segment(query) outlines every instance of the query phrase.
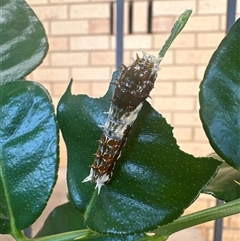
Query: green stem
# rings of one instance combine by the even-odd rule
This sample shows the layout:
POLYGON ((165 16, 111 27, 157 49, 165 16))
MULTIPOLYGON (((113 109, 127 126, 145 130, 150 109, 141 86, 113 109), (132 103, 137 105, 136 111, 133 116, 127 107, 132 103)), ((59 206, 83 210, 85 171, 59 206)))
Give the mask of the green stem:
POLYGON ((82 236, 87 236, 89 234, 89 230, 87 229, 82 230, 74 231, 62 233, 48 236, 36 238, 35 238, 31 240, 38 241, 66 241, 75 240, 76 238, 80 238, 82 236))
POLYGON ((214 207, 200 211, 197 212, 192 214, 186 215, 180 218, 172 223, 165 225, 161 226, 157 229, 154 231, 156 235, 164 236, 168 236, 174 233, 187 228, 200 224, 210 221, 225 217, 236 214, 240 213, 240 199, 238 199, 233 201, 214 207))
POLYGON ((161 60, 165 55, 168 49, 174 40, 184 27, 188 20, 192 12, 192 10, 186 10, 185 12, 181 14, 175 23, 171 31, 171 33, 167 40, 166 41, 164 45, 160 51, 158 55, 158 57, 160 58, 160 62, 161 60))
MULTIPOLYGON (((171 223, 166 225, 161 226, 154 231, 155 235, 151 237, 147 237, 147 240, 161 240, 156 237, 163 238, 162 240, 166 240, 166 238, 172 234, 181 230, 207 222, 232 215, 240 213, 240 199, 238 199, 233 201, 214 207, 197 212, 192 214, 186 215, 171 223)), ((69 232, 43 237, 31 239, 27 239, 21 232, 15 232, 12 235, 16 240, 21 241, 27 241, 31 240, 38 241, 68 241, 76 239, 77 240, 84 240, 84 238, 92 235, 96 235, 91 233, 89 229, 80 230, 69 232)), ((145 236, 142 240, 146 240, 145 236)))
POLYGON ((72 241, 76 239, 76 238, 85 237, 86 237, 92 234, 91 233, 88 229, 83 229, 85 230, 80 230, 68 232, 42 237, 30 239, 23 235, 21 231, 13 232, 12 235, 13 236, 15 240, 20 241, 57 241, 72 241))
POLYGON ((11 233, 12 237, 14 237, 15 240, 20 241, 25 241, 30 240, 25 236, 24 235, 20 230, 13 229, 11 233))

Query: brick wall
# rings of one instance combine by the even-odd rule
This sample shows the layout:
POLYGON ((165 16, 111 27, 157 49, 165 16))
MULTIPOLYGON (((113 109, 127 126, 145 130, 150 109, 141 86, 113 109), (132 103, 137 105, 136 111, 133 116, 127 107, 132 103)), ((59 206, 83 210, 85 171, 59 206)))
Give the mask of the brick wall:
MULTIPOLYGON (((199 84, 202 79, 206 66, 211 56, 225 34, 226 18, 226 6, 227 0, 169 0, 153 1, 151 34, 147 33, 149 29, 147 24, 148 8, 148 1, 134 1, 131 33, 129 33, 129 2, 125 2, 124 43, 124 65, 131 64, 131 58, 137 53, 141 54, 141 48, 151 54, 156 55, 164 43, 177 17, 186 9, 193 8, 193 13, 185 28, 173 44, 162 62, 161 69, 156 85, 151 94, 152 98, 150 101, 154 107, 166 117, 168 122, 174 126, 174 133, 181 148, 186 151, 195 155, 206 155, 212 151, 201 125, 198 113, 199 108, 198 99, 199 84)), ((57 105, 59 99, 64 92, 70 79, 74 78, 73 94, 84 93, 94 97, 102 96, 107 90, 112 72, 115 68, 115 35, 110 33, 111 27, 111 20, 110 1, 88 0, 26 0, 43 23, 48 36, 50 47, 48 54, 41 66, 27 77, 41 83, 48 89, 53 98, 54 104, 57 105)), ((239 241, 240 215, 224 219, 224 228, 229 231, 223 233, 223 241, 239 241)), ((187 212, 189 212, 215 205, 215 201, 204 194, 187 212)), ((213 221, 199 226, 206 241, 212 241, 213 233, 213 221)), ((61 161, 63 165, 66 161, 66 150, 62 140, 61 145, 61 161)), ((240 4, 238 0, 237 14, 240 15, 240 4)), ((116 11, 113 7, 113 19, 116 18, 116 11)), ((115 32, 114 26, 111 31, 115 32)))

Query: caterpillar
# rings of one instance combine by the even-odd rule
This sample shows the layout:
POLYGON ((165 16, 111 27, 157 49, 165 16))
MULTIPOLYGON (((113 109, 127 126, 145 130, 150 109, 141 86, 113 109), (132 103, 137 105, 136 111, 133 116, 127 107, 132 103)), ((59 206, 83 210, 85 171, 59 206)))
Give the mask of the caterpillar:
POLYGON ((113 174, 114 167, 121 154, 121 152, 126 142, 127 138, 132 126, 136 119, 143 105, 144 101, 149 95, 154 86, 161 59, 147 54, 144 51, 142 59, 136 54, 136 60, 129 66, 122 65, 120 75, 114 84, 115 86, 109 111, 107 112, 108 116, 104 126, 103 127, 103 133, 99 141, 99 145, 95 155, 95 160, 91 166, 90 173, 82 182, 86 182, 91 181, 96 183, 95 189, 98 189, 98 195, 100 192, 101 188, 105 183, 109 182, 113 174))

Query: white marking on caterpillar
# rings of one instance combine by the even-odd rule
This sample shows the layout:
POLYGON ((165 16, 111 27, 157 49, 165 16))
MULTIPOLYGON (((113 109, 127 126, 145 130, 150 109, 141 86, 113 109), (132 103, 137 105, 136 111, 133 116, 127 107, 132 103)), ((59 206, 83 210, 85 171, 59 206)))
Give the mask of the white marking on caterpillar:
POLYGON ((104 126, 104 134, 110 138, 118 139, 122 139, 124 135, 125 130, 130 126, 133 124, 137 117, 139 112, 141 109, 143 105, 143 103, 141 103, 137 106, 136 110, 135 108, 132 112, 126 112, 122 110, 117 108, 115 105, 111 104, 108 117, 106 122, 104 126))

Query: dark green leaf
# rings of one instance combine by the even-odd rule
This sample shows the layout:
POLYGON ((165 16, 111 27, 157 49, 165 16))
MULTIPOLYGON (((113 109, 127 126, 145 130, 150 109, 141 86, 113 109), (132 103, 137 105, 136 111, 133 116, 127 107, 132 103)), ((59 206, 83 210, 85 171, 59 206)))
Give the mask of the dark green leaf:
POLYGON ((49 215, 45 221, 44 225, 40 230, 36 236, 36 237, 40 237, 71 231, 83 229, 86 229, 86 225, 84 224, 84 220, 82 214, 78 211, 76 209, 72 204, 73 203, 69 202, 67 203, 59 206, 54 209, 49 215))
POLYGON ((36 220, 43 210, 51 193, 56 180, 58 164, 58 130, 50 97, 44 88, 38 84, 26 81, 17 81, 15 82, 10 82, 0 86, 0 177, 0 233, 10 233, 13 228, 21 230, 29 226, 36 220))
MULTIPOLYGON (((121 156, 116 165, 112 180, 102 188, 98 196, 94 183, 82 183, 83 179, 89 174, 91 164, 98 146, 98 140, 102 132, 98 125, 103 125, 107 116, 103 113, 109 109, 112 90, 111 88, 103 98, 93 99, 85 95, 71 95, 71 83, 58 105, 58 120, 67 146, 68 156, 68 183, 70 196, 75 205, 80 211, 85 213, 86 225, 97 232, 122 234, 148 231, 160 225, 168 223, 179 217, 183 212, 196 198, 215 173, 217 168, 220 163, 213 158, 196 158, 181 151, 177 145, 172 133, 172 127, 166 123, 165 119, 145 102, 136 122, 133 127, 121 156)), ((116 79, 116 72, 112 82, 116 79)))
POLYGON ((226 161, 230 165, 240 171, 240 150, 239 146, 240 142, 240 19, 238 19, 213 55, 206 70, 203 81, 200 87, 200 115, 202 123, 209 141, 216 153, 226 161))
MULTIPOLYGON (((211 182, 203 191, 205 193, 210 194, 219 199, 226 201, 226 202, 234 200, 240 198, 240 185, 238 184, 240 181, 240 173, 235 169, 230 166, 227 163, 223 162, 225 163, 221 164, 220 168, 217 174, 213 180, 211 182)), ((216 155, 213 156, 216 157, 216 155)))
POLYGON ((26 3, 24 0, 0 0, 0 7, 1 14, 0 21, 0 54, 0 85, 7 82, 23 78, 35 69, 43 60, 48 50, 48 45, 44 29, 41 23, 33 12, 26 3))
MULTIPOLYGON (((46 220, 43 227, 42 228, 36 236, 37 237, 41 237, 60 233, 77 230, 83 229, 87 228, 84 222, 84 218, 82 214, 78 211, 76 209, 71 202, 64 204, 55 208, 50 214, 46 220)), ((138 240, 138 238, 143 236, 143 234, 141 235, 118 236, 106 235, 99 235, 97 234, 84 239, 84 240, 99 241, 131 241, 138 240)))

